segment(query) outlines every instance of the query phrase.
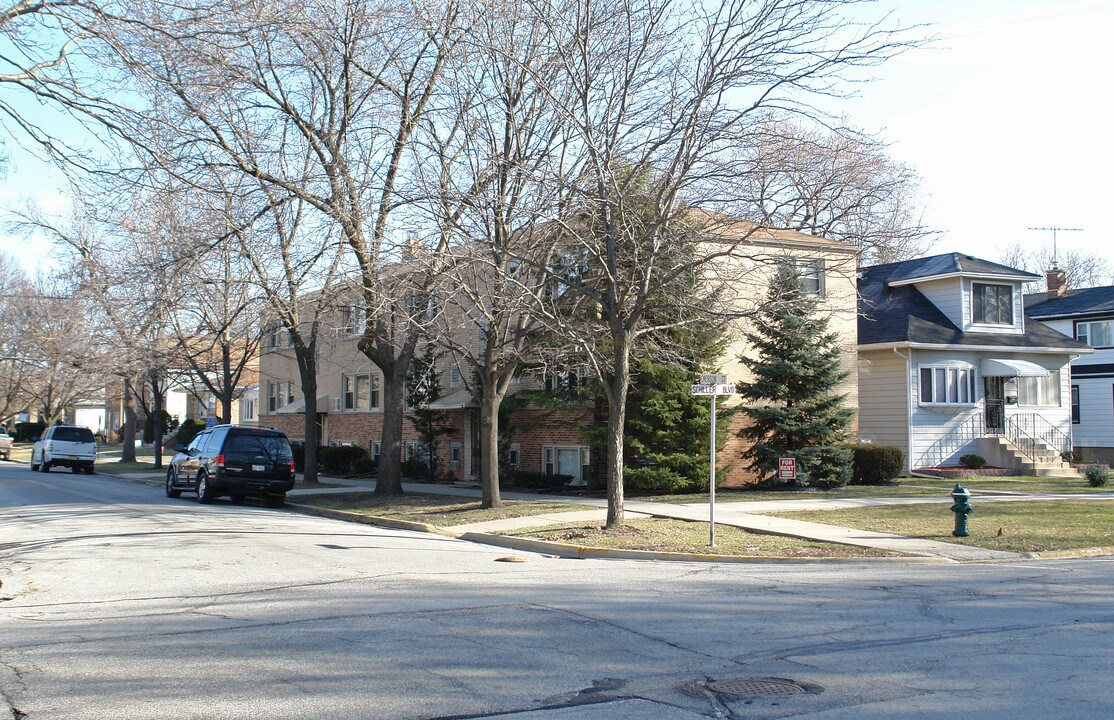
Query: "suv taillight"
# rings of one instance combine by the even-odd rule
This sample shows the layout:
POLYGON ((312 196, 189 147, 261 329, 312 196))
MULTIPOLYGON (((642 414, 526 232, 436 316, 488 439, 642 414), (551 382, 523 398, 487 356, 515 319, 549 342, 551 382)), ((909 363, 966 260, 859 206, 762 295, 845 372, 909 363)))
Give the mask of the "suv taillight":
POLYGON ((290 462, 290 469, 291 473, 295 473, 296 472, 296 468, 294 459, 292 458, 290 462))
POLYGON ((218 468, 223 469, 225 465, 225 457, 223 453, 219 453, 214 459, 214 466, 218 468))

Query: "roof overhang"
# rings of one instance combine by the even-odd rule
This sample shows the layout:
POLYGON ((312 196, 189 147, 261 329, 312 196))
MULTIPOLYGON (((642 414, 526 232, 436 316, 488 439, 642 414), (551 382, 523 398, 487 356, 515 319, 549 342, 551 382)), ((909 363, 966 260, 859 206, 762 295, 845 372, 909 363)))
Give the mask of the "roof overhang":
POLYGON ((466 389, 462 389, 429 404, 429 410, 454 410, 475 407, 475 405, 471 391, 466 389))
POLYGON ((901 349, 911 349, 941 351, 973 351, 998 354, 1007 353, 1044 354, 1084 355, 1095 352, 1094 348, 1062 347, 1035 347, 975 345, 965 345, 934 343, 913 343, 906 341, 897 342, 862 344, 858 346, 858 351, 901 349))
POLYGON ((1007 283, 1022 283, 1041 278, 1040 276, 1028 273, 1024 276, 1012 274, 977 273, 957 271, 916 277, 905 278, 885 283, 889 287, 896 287, 952 278, 968 278, 979 280, 997 281, 1007 283))
POLYGON ((1032 362, 1017 359, 995 358, 984 358, 980 364, 980 371, 984 377, 1047 377, 1051 372, 1045 368, 1032 362))
MULTIPOLYGON (((305 401, 301 400, 282 407, 275 410, 275 414, 296 414, 305 412, 305 401)), ((317 396, 317 404, 316 411, 318 414, 330 412, 330 396, 317 396)))

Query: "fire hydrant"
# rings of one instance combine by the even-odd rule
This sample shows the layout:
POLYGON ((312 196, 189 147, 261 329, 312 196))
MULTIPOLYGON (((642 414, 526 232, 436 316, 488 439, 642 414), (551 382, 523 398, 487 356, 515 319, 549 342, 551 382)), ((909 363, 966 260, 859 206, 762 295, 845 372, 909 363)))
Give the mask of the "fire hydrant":
POLYGON ((974 511, 969 501, 970 497, 970 492, 957 483, 950 496, 955 501, 950 510, 955 514, 955 521, 954 525, 953 536, 958 537, 965 537, 969 536, 968 521, 967 516, 974 511))

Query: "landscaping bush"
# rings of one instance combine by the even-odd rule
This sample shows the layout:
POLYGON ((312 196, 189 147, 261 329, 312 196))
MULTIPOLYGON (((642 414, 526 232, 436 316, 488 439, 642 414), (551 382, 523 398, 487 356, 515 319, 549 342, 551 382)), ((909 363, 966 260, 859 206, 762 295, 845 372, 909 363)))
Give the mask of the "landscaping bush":
POLYGON ((878 485, 890 482, 899 476, 904 466, 904 453, 901 449, 896 447, 868 444, 852 444, 847 446, 852 452, 852 474, 850 483, 854 485, 878 485))
POLYGON ((987 466, 987 462, 983 457, 974 453, 969 453, 960 457, 960 463, 965 467, 971 469, 981 469, 987 466))
POLYGON ((1096 465, 1089 468, 1086 472, 1086 477, 1088 482, 1091 487, 1102 487, 1106 485, 1110 476, 1110 469, 1102 465, 1096 465))
POLYGON ((47 426, 43 423, 35 422, 20 422, 15 424, 12 433, 15 442, 31 442, 38 439, 42 434, 47 426))
POLYGON ((500 473, 500 485, 509 485, 514 487, 544 490, 550 490, 562 487, 572 480, 572 475, 549 475, 539 472, 530 472, 518 470, 508 472, 500 473))
POLYGON ((364 448, 357 446, 320 446, 318 450, 318 471, 325 473, 344 474, 352 472, 356 461, 367 456, 364 448))
POLYGON ((707 491, 708 484, 706 475, 702 481, 695 481, 671 468, 663 466, 648 466, 646 467, 629 467, 624 469, 623 476, 624 492, 633 496, 642 495, 674 494, 707 491))
POLYGON ((206 425, 205 420, 187 419, 179 427, 177 433, 177 442, 182 444, 188 446, 196 436, 198 434, 205 429, 206 425))
POLYGON ((407 477, 422 479, 428 479, 430 474, 428 464, 423 460, 419 458, 412 458, 401 463, 401 474, 407 477))
POLYGON ((368 457, 362 457, 354 461, 352 468, 354 473, 361 476, 366 476, 374 474, 377 469, 377 463, 372 459, 368 457))

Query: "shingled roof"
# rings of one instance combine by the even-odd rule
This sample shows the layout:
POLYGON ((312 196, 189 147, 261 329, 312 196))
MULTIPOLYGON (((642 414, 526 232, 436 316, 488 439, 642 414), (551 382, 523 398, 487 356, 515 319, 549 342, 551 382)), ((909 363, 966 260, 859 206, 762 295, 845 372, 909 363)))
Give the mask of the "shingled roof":
POLYGON ((956 345, 1027 349, 1047 348, 1068 349, 1083 349, 1087 346, 1035 320, 1027 319, 1025 334, 965 333, 913 285, 892 283, 906 283, 913 279, 955 274, 984 275, 1015 277, 1020 281, 1027 281, 1040 276, 956 253, 863 268, 859 277, 859 302, 858 339, 860 345, 913 343, 931 345, 956 345))
POLYGON ((1114 285, 1073 290, 1068 290, 1063 296, 1050 298, 1046 293, 1029 294, 1025 298, 1026 314, 1031 317, 1050 319, 1114 314, 1114 285))

